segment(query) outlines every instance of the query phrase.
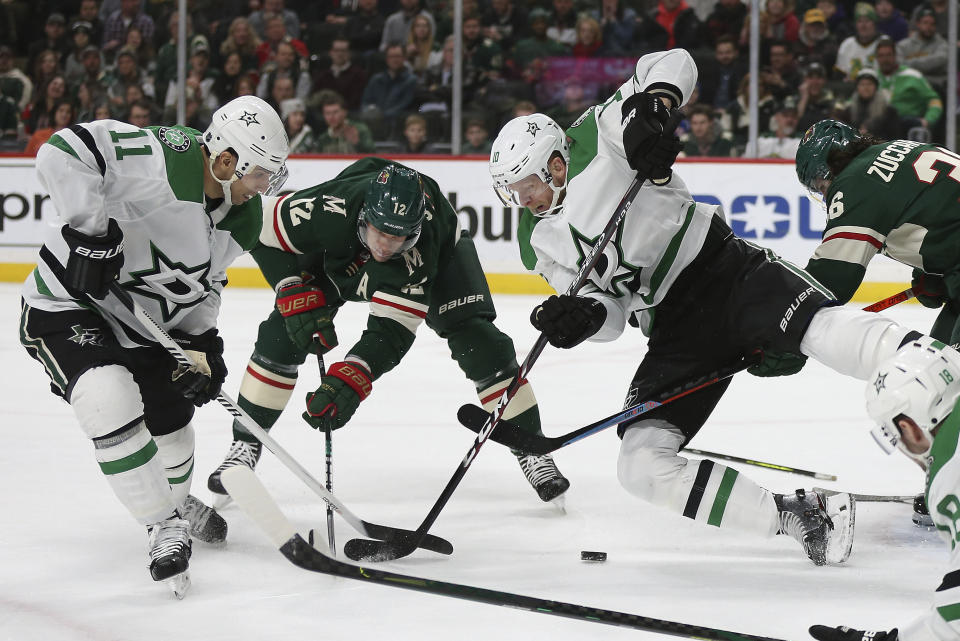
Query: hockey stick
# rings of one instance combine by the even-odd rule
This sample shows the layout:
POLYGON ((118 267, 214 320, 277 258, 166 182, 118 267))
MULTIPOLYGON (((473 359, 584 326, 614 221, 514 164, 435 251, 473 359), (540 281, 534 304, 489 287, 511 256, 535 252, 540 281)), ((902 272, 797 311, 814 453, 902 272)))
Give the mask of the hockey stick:
MULTIPOLYGON (((547 337, 541 333, 509 385, 497 399, 493 412, 489 414, 470 449, 413 536, 403 540, 376 541, 352 538, 344 547, 344 553, 352 560, 380 561, 397 559, 408 555, 419 545, 419 541, 428 531, 455 490, 482 446, 500 420, 509 402, 526 381, 526 377, 547 344, 547 337)), ((580 289, 599 260, 605 247, 625 216, 645 179, 638 175, 632 181, 614 212, 588 254, 584 258, 575 279, 567 289, 567 294, 573 295, 580 289)))
MULTIPOLYGON (((329 423, 325 428, 325 462, 326 480, 325 487, 328 492, 332 492, 332 431, 329 423)), ((326 514, 328 544, 332 556, 336 557, 335 532, 334 527, 333 508, 327 503, 326 514)), ((321 343, 319 334, 314 334, 313 339, 314 344, 317 350, 317 362, 321 378, 325 373, 325 364, 320 348, 321 343)))
MULTIPOLYGON (((328 506, 336 510, 344 520, 360 533, 373 538, 409 540, 413 533, 407 530, 371 523, 358 518, 336 497, 331 493, 285 450, 225 393, 221 391, 215 399, 252 434, 266 446, 288 469, 326 502, 328 506)), ((137 319, 153 338, 180 364, 186 367, 193 367, 194 363, 184 351, 169 335, 115 280, 110 286, 110 290, 137 319)), ((452 545, 443 538, 434 537, 420 537, 417 542, 419 547, 443 554, 451 554, 453 550, 452 545)))
MULTIPOLYGON (((857 502, 885 502, 913 504, 916 497, 915 495, 880 495, 868 494, 846 493, 857 502)), ((813 490, 824 494, 830 496, 842 493, 842 492, 835 490, 814 487, 813 490)))
POLYGON ((222 481, 241 508, 257 523, 283 555, 293 564, 309 571, 463 600, 526 610, 532 612, 688 638, 722 641, 779 641, 774 639, 626 613, 466 585, 395 573, 341 562, 322 553, 302 538, 252 471, 244 466, 236 466, 223 472, 222 481))
MULTIPOLYGON (((494 441, 525 453, 544 455, 566 446, 615 425, 726 379, 756 363, 756 356, 742 358, 727 367, 662 393, 659 400, 649 400, 636 404, 613 415, 560 436, 552 437, 543 436, 523 431, 515 424, 501 419, 490 437, 494 441)), ((465 404, 458 410, 458 420, 466 427, 475 432, 482 430, 491 416, 481 407, 471 404, 465 404)))
POLYGON ((821 480, 836 481, 838 476, 781 465, 734 456, 691 448, 684 448, 685 451, 697 455, 743 463, 769 469, 791 473, 804 476, 812 477, 821 480))
POLYGON ((898 293, 863 308, 864 311, 873 312, 878 312, 916 297, 916 293, 910 288, 898 293))

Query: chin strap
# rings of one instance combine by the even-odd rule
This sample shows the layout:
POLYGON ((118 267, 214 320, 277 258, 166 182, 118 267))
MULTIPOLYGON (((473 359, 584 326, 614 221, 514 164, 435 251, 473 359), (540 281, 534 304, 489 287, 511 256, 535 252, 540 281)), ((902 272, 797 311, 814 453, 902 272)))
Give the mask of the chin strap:
POLYGON ((231 186, 238 178, 236 172, 232 172, 231 178, 227 180, 223 180, 219 179, 214 171, 215 157, 208 154, 209 161, 208 166, 210 173, 214 180, 220 184, 223 190, 225 204, 229 207, 233 206, 231 191, 231 186))

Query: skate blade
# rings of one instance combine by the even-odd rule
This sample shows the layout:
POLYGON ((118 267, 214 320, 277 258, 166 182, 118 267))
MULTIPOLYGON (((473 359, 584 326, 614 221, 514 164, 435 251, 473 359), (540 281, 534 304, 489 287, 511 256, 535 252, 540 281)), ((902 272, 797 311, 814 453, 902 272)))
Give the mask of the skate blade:
POLYGON ((232 498, 227 494, 213 494, 212 506, 215 510, 219 511, 224 508, 228 506, 232 503, 232 498))
POLYGON ((191 587, 191 582, 188 570, 165 580, 165 582, 173 594, 178 600, 182 600, 191 587))
POLYGON ((852 551, 855 526, 856 501, 849 494, 841 493, 824 498, 827 513, 833 522, 834 528, 827 543, 826 558, 828 564, 837 564, 844 563, 849 557, 852 551))
POLYGON ((560 513, 565 515, 567 513, 566 509, 565 500, 565 493, 550 500, 550 504, 554 506, 560 513))

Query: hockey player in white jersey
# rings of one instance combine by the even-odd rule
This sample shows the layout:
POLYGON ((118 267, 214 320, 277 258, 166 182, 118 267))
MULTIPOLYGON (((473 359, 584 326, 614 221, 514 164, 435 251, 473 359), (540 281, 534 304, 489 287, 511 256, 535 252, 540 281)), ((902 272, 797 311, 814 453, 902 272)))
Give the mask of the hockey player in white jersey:
POLYGON ((283 125, 275 111, 258 97, 240 97, 218 109, 205 133, 181 127, 142 128, 107 119, 59 130, 38 152, 36 166, 41 183, 47 190, 63 225, 49 228, 36 268, 24 283, 20 338, 26 350, 46 368, 53 393, 69 402, 85 435, 92 441, 96 459, 112 490, 133 517, 148 528, 149 537, 149 570, 154 580, 168 580, 180 596, 189 584, 187 571, 192 536, 211 543, 225 540, 226 522, 189 493, 194 464, 193 408, 215 398, 226 375, 216 324, 226 267, 258 239, 261 217, 233 215, 229 207, 282 184, 288 145, 283 125), (108 288, 116 281, 182 345, 197 365, 191 369, 179 367, 108 288))
MULTIPOLYGON (((677 49, 642 56, 633 75, 605 103, 589 108, 565 133, 544 114, 516 118, 503 127, 492 147, 489 170, 500 198, 523 207, 518 234, 525 267, 542 275, 559 293, 566 290, 637 172, 651 180, 645 182, 588 281, 576 296, 552 296, 534 309, 530 320, 556 347, 570 348, 587 339, 604 342, 618 338, 628 321, 649 335, 648 350, 634 376, 625 404, 629 406, 733 363, 739 358, 762 349, 763 360, 749 371, 762 376, 796 373, 808 354, 841 373, 862 378, 909 339, 921 336, 881 316, 835 306, 834 296, 806 273, 766 250, 734 236, 719 207, 695 203, 681 177, 670 169, 681 146, 672 130, 672 112, 686 102, 696 83, 696 67, 688 52, 677 49)), ((795 537, 816 565, 843 561, 851 550, 854 506, 847 495, 829 498, 812 491, 781 494, 770 492, 733 469, 708 460, 690 461, 677 453, 701 429, 728 386, 728 379, 648 412, 618 428, 622 439, 618 468, 620 483, 635 496, 703 523, 769 537, 782 532, 795 537)))
POLYGON ((960 437, 960 359, 955 352, 934 341, 918 341, 907 344, 871 374, 865 393, 867 412, 875 424, 871 434, 887 455, 898 449, 915 462, 926 472, 926 497, 935 526, 950 549, 950 559, 942 580, 933 593, 932 607, 905 627, 884 631, 855 630, 845 626, 833 627, 815 625, 810 628, 811 636, 822 641, 954 641, 960 637, 960 545, 960 458, 957 454, 960 437))

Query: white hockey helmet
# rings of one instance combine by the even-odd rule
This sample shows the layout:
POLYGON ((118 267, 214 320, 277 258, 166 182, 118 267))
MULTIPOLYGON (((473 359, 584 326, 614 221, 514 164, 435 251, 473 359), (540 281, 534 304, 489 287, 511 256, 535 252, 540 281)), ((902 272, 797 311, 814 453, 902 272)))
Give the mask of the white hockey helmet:
POLYGON ((559 125, 546 115, 539 113, 512 119, 502 128, 492 146, 489 168, 496 192, 504 204, 523 207, 524 198, 531 188, 541 188, 544 182, 552 191, 552 202, 545 211, 532 213, 538 216, 545 216, 556 212, 561 197, 566 187, 566 179, 561 187, 554 185, 548 163, 555 153, 560 153, 565 163, 569 164, 569 148, 565 134, 559 125))
POLYGON ((241 96, 228 102, 214 112, 210 124, 202 136, 202 141, 209 152, 211 173, 214 161, 224 151, 231 150, 237 157, 236 175, 227 181, 214 177, 223 187, 226 200, 232 205, 230 186, 235 180, 241 180, 253 190, 270 195, 278 192, 287 178, 286 160, 289 153, 289 144, 284 125, 274 109, 263 100, 255 96, 241 96))
POLYGON ((904 344, 895 355, 883 363, 873 373, 866 388, 866 405, 868 414, 876 424, 871 433, 880 447, 888 454, 897 449, 926 468, 930 448, 920 454, 908 450, 903 442, 896 420, 900 415, 909 416, 933 443, 932 431, 950 415, 960 395, 960 354, 938 341, 928 338, 904 344))

